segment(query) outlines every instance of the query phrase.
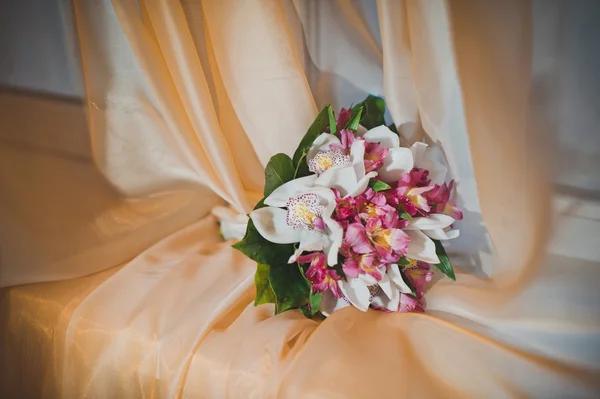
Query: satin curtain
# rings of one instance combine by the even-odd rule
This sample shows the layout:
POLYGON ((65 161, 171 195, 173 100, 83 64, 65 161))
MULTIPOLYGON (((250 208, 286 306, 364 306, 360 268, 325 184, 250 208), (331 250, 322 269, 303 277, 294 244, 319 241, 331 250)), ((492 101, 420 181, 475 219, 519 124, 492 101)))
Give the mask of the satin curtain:
MULTIPOLYGON (((332 101, 339 107, 368 93, 385 95, 393 118, 407 143, 423 137, 445 155, 467 212, 461 241, 451 248, 460 272, 456 283, 440 280, 429 290, 427 314, 385 314, 344 309, 321 323, 304 319, 297 311, 271 317, 272 307, 252 308, 254 264, 219 240, 215 218, 188 213, 190 226, 175 233, 153 226, 165 239, 147 249, 105 281, 76 308, 65 333, 64 364, 55 379, 63 397, 399 397, 593 397, 599 388, 596 377, 600 360, 586 348, 598 347, 598 315, 593 281, 599 277, 596 269, 574 263, 566 273, 560 263, 545 260, 551 193, 549 153, 552 140, 531 103, 534 31, 531 1, 380 1, 376 3, 340 1, 112 1, 75 1, 75 13, 82 52, 94 156, 107 181, 126 201, 148 203, 158 196, 201 191, 215 193, 194 202, 206 212, 213 206, 226 203, 239 212, 247 212, 261 194, 263 166, 277 152, 291 153, 321 104, 332 101), (494 247, 494 260, 479 218, 481 213, 494 247)), ((132 213, 123 212, 120 220, 128 221, 132 213)), ((148 215, 165 209, 157 204, 148 215)))

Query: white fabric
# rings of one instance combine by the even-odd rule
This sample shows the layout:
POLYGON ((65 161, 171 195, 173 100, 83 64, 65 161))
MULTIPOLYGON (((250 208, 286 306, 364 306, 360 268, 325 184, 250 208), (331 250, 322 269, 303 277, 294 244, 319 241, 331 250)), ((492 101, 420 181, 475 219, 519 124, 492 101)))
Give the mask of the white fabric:
MULTIPOLYGON (((228 1, 140 2, 80 0, 75 5, 88 96, 93 153, 98 166, 115 191, 127 202, 154 199, 155 195, 207 187, 221 198, 191 201, 204 210, 225 202, 239 212, 247 212, 261 193, 263 164, 276 152, 291 153, 321 104, 331 101, 339 107, 360 100, 365 93, 385 94, 405 145, 423 136, 445 156, 466 213, 459 227, 463 233, 449 249, 458 270, 457 283, 439 279, 428 292, 428 314, 361 313, 346 307, 320 323, 305 319, 296 311, 268 318, 271 306, 252 308, 254 264, 219 241, 215 219, 207 218, 173 234, 163 225, 145 230, 166 238, 147 249, 96 288, 74 309, 65 333, 62 380, 48 396, 79 397, 418 397, 594 397, 598 396, 600 316, 597 306, 598 254, 592 241, 598 232, 597 203, 589 200, 574 211, 576 200, 568 197, 557 220, 551 216, 551 187, 554 135, 548 117, 555 109, 541 100, 574 88, 552 86, 568 68, 543 64, 544 58, 571 65, 572 60, 542 39, 562 25, 577 30, 568 12, 574 5, 546 8, 543 2, 433 1, 323 2, 228 1), (372 15, 378 15, 380 39, 372 28, 372 15), (548 244, 551 227, 557 232, 548 244)), ((134 244, 111 258, 110 267, 139 251, 134 244)), ((27 369, 26 355, 2 366, 27 369)), ((47 280, 58 276, 39 262, 31 270, 45 271, 47 280)), ((10 383, 6 393, 19 397, 19 385, 10 383)), ((11 345, 17 332, 3 335, 2 344, 11 345)), ((198 214, 182 213, 189 224, 197 220, 198 214)), ((97 270, 87 267, 83 256, 81 275, 97 270)), ((18 270, 9 265, 9 271, 18 278, 18 270)))

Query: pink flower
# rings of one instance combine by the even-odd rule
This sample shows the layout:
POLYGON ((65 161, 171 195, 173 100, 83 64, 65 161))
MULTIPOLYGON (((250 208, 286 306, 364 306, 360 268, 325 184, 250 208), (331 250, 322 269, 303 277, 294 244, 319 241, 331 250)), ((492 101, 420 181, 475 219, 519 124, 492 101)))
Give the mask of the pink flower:
POLYGON ((360 274, 364 274, 369 275, 379 282, 382 278, 381 264, 378 262, 376 254, 373 252, 366 254, 357 254, 349 251, 342 266, 344 272, 348 278, 358 278, 360 274))
POLYGON ((305 273, 306 278, 310 281, 314 292, 323 292, 330 290, 336 298, 340 298, 342 295, 337 282, 342 279, 335 270, 327 266, 327 258, 323 252, 314 252, 309 254, 303 255, 297 258, 298 263, 311 263, 305 273))
POLYGON ((387 200, 384 194, 380 193, 376 193, 371 189, 369 188, 362 194, 356 197, 355 202, 358 215, 357 221, 365 221, 371 218, 385 215, 396 212, 395 208, 387 204, 387 200))
POLYGON ((353 218, 356 214, 356 202, 354 197, 350 197, 344 198, 340 195, 339 191, 334 188, 332 190, 335 196, 336 202, 336 206, 335 211, 333 216, 336 221, 341 221, 353 218))
POLYGON ((431 208, 429 206, 427 198, 424 194, 435 188, 435 186, 431 186, 417 187, 416 184, 421 184, 429 181, 423 179, 423 173, 419 172, 413 173, 412 171, 404 174, 400 179, 396 191, 396 195, 399 197, 404 197, 407 201, 399 199, 399 202, 405 202, 406 208, 415 208, 417 212, 424 214, 429 213, 431 208))
POLYGON ((414 296, 409 294, 401 293, 400 296, 400 300, 398 310, 398 312, 413 312, 411 311, 419 312, 423 312, 424 310, 422 305, 420 301, 414 296))
POLYGON ((345 232, 344 241, 353 251, 359 254, 363 254, 370 253, 374 251, 374 249, 368 239, 366 234, 365 227, 360 223, 350 223, 345 232))
POLYGON ((442 213, 447 215, 456 220, 462 220, 463 214, 454 201, 450 200, 450 196, 454 185, 454 181, 450 181, 449 185, 444 184, 440 185, 436 184, 432 190, 427 193, 427 199, 432 205, 432 213, 442 213))
POLYGON ((350 154, 350 149, 356 138, 355 138, 354 134, 351 130, 343 129, 340 132, 340 143, 330 144, 330 150, 341 150, 346 154, 350 154))
POLYGON ((387 155, 389 150, 388 148, 381 146, 377 143, 373 142, 366 142, 365 145, 364 164, 366 173, 377 170, 382 166, 387 155))
POLYGON ((411 263, 403 268, 404 274, 414 288, 417 298, 422 298, 424 294, 424 289, 425 285, 431 281, 433 277, 433 274, 430 270, 430 265, 424 262, 413 260, 411 260, 411 263))
POLYGON ((337 117, 336 124, 337 130, 339 131, 344 128, 350 119, 352 115, 352 111, 350 109, 346 109, 342 108, 337 117))
POLYGON ((368 220, 364 229, 366 237, 381 259, 388 263, 396 262, 400 257, 406 253, 408 245, 409 239, 408 235, 401 230, 396 228, 386 228, 383 223, 381 218, 377 217, 368 220))

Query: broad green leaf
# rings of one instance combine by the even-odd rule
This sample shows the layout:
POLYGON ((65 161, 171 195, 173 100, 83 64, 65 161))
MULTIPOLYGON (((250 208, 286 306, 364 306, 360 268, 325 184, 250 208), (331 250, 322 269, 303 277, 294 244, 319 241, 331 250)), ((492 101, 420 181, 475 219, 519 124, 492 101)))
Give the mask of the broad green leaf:
POLYGON ((456 280, 455 274, 451 264, 444 248, 442 244, 439 240, 433 240, 435 244, 436 249, 436 253, 440 260, 440 263, 435 265, 438 269, 452 280, 456 280))
POLYGON ((329 124, 330 130, 329 130, 331 134, 335 134, 336 132, 336 121, 334 113, 332 107, 328 107, 329 124))
POLYGON ((276 244, 266 240, 259 233, 251 220, 249 220, 245 236, 242 240, 232 246, 248 257, 256 262, 273 266, 273 265, 286 264, 289 258, 293 253, 293 245, 289 244, 276 244))
POLYGON ((369 186, 373 191, 378 192, 387 190, 391 189, 391 186, 379 180, 373 179, 372 178, 369 182, 369 186))
POLYGON ((315 120, 308 129, 295 152, 293 158, 293 163, 297 170, 299 165, 302 161, 303 162, 307 152, 317 137, 326 130, 329 125, 329 113, 330 105, 326 105, 317 116, 315 120))
POLYGON ((313 316, 319 312, 321 307, 322 298, 323 294, 319 292, 313 293, 315 292, 311 292, 310 295, 310 301, 309 299, 310 306, 311 316, 313 316))
POLYGON ((398 265, 401 267, 407 266, 411 263, 409 259, 405 257, 401 257, 399 261, 398 260, 398 265))
POLYGON ((361 106, 357 106, 352 109, 352 117, 348 122, 345 127, 345 129, 356 131, 360 123, 361 118, 363 111, 363 107, 361 106))
POLYGON ((256 297, 253 305, 257 306, 266 303, 275 303, 276 299, 275 295, 269 283, 269 274, 270 266, 268 265, 258 263, 256 272, 254 278, 256 290, 256 297))
POLYGON ((269 196, 274 190, 283 184, 293 179, 294 179, 295 169, 293 165, 292 160, 287 154, 279 153, 270 158, 265 170, 265 182, 264 193, 265 197, 269 196))
POLYGON ((280 264, 271 266, 269 273, 269 280, 276 298, 276 308, 275 313, 278 314, 290 309, 299 308, 305 305, 309 302, 311 289, 309 284, 297 263, 287 265, 287 261, 280 264))
POLYGON ((403 212, 400 214, 400 218, 406 220, 412 220, 413 218, 410 214, 406 212, 403 212))
POLYGON ((385 107, 385 102, 382 98, 370 95, 363 101, 354 108, 361 106, 363 107, 363 111, 362 116, 360 122, 361 125, 368 129, 371 129, 377 126, 384 125, 385 123, 384 115, 386 106, 385 107))

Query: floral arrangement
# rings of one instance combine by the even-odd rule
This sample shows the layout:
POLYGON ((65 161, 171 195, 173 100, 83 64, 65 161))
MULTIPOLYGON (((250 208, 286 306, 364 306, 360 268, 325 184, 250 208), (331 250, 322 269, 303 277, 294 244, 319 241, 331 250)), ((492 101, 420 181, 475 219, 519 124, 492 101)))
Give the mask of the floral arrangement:
POLYGON ((327 316, 338 309, 352 305, 364 312, 369 308, 390 312, 424 311, 424 287, 433 277, 432 265, 454 281, 455 275, 441 241, 458 237, 458 230, 452 230, 455 220, 462 220, 462 213, 452 200, 453 182, 445 183, 445 168, 430 157, 426 144, 416 143, 410 148, 401 147, 395 127, 384 125, 385 104, 381 98, 370 96, 352 109, 344 109, 336 116, 329 105, 319 113, 292 157, 281 153, 272 157, 266 167, 264 197, 250 214, 245 236, 234 247, 257 262, 255 305, 274 302, 276 314, 291 309, 300 309, 308 318, 320 314, 327 316))

